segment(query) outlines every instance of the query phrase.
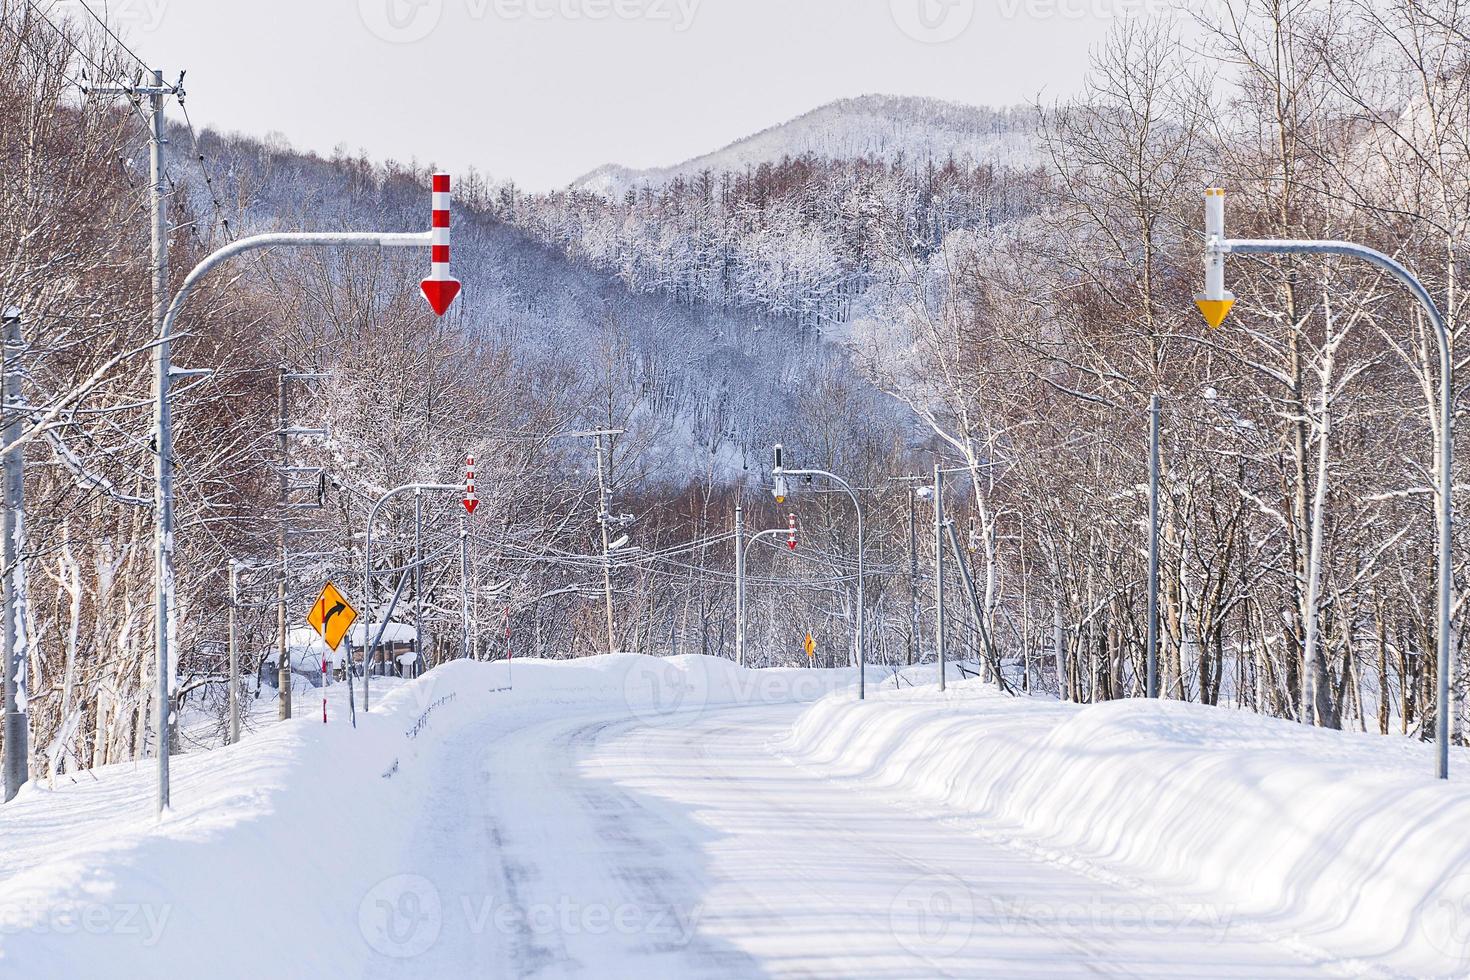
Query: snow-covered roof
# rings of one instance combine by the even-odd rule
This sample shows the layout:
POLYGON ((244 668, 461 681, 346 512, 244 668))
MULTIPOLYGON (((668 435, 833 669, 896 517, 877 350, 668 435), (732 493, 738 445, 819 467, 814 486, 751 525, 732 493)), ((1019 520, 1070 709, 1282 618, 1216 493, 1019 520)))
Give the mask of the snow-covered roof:
MULTIPOLYGON (((412 625, 389 621, 386 625, 379 622, 369 624, 356 623, 349 631, 349 640, 353 646, 360 648, 377 637, 380 626, 383 630, 379 643, 409 643, 415 641, 415 630, 412 625), (366 630, 366 640, 363 639, 366 630)), ((428 632, 423 632, 423 639, 427 643, 430 638, 428 632)))
MULTIPOLYGON (((319 669, 324 653, 331 666, 338 667, 342 665, 349 648, 359 652, 365 644, 363 631, 367 630, 367 642, 377 636, 379 628, 384 628, 379 642, 384 645, 412 643, 415 638, 414 626, 390 621, 389 623, 357 624, 350 629, 347 638, 337 651, 330 651, 314 628, 308 626, 292 628, 286 633, 293 667, 308 670, 315 668, 319 669)), ((273 641, 265 662, 276 663, 276 643, 273 641)), ((431 638, 426 631, 422 636, 426 644, 431 638)))
MULTIPOLYGON (((288 647, 293 668, 306 670, 319 669, 324 657, 333 668, 343 665, 346 654, 346 643, 336 651, 330 650, 314 629, 310 627, 291 628, 287 634, 288 647)), ((278 663, 276 653, 278 648, 273 642, 270 652, 266 656, 266 663, 278 663)))

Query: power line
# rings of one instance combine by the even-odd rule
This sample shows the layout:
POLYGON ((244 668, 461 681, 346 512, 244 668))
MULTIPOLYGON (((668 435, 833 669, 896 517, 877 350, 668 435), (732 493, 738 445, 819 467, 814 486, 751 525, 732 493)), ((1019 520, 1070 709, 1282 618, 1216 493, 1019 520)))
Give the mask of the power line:
MULTIPOLYGON (((181 72, 176 98, 183 114, 197 164, 217 220, 220 224, 228 241, 234 241, 234 233, 227 218, 223 213, 223 206, 215 190, 213 179, 208 169, 204 155, 200 152, 197 134, 188 113, 182 88, 183 73, 181 72)), ((148 63, 117 34, 104 18, 98 15, 85 0, 76 0, 82 9, 99 25, 110 39, 137 64, 140 70, 149 71, 148 63)), ((32 0, 26 0, 28 6, 46 21, 54 31, 101 75, 106 74, 102 68, 67 36, 32 0)), ((178 188, 165 163, 164 175, 172 193, 177 194, 178 188)), ((130 100, 134 112, 145 122, 136 101, 130 100)))
POLYGON ((34 47, 22 33, 7 21, 0 20, 15 36, 19 43, 44 65, 51 70, 62 76, 68 83, 77 88, 83 87, 62 67, 58 67, 45 55, 34 47))
POLYGON ((103 29, 112 40, 125 52, 134 59, 142 70, 148 70, 148 66, 112 29, 105 20, 97 15, 84 0, 76 0, 80 5, 103 29))
POLYGON ((95 61, 73 41, 71 37, 49 18, 46 12, 42 10, 31 0, 26 0, 27 6, 66 44, 78 55, 101 74, 105 73, 99 64, 95 61))
POLYGON ((200 150, 197 135, 185 103, 184 93, 181 89, 177 96, 177 101, 183 115, 190 136, 195 158, 205 185, 205 190, 212 202, 216 218, 222 228, 227 241, 233 241, 235 237, 228 218, 223 213, 223 206, 215 190, 213 180, 206 163, 206 158, 200 150))

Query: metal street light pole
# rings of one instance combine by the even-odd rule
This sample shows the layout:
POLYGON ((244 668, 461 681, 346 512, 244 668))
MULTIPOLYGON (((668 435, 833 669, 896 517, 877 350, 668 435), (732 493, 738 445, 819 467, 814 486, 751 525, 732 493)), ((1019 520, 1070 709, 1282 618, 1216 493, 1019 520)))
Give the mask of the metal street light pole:
POLYGON ((29 750, 29 712, 27 702, 27 655, 20 642, 22 607, 21 586, 24 580, 21 564, 20 537, 24 533, 23 448, 17 444, 23 433, 22 401, 20 387, 20 311, 8 308, 4 313, 3 382, 0 386, 1 411, 6 415, 2 442, 9 447, 3 462, 3 522, 0 527, 4 547, 0 549, 4 592, 2 669, 4 698, 4 802, 11 801, 28 778, 29 750))
POLYGON ((746 621, 745 609, 747 553, 750 547, 763 538, 779 536, 783 534, 794 534, 794 524, 785 528, 773 528, 760 531, 747 538, 743 537, 743 516, 738 506, 736 516, 737 525, 736 538, 736 622, 737 664, 742 667, 746 665, 745 651, 746 621))
POLYGON ((470 606, 468 580, 468 565, 467 542, 468 538, 467 515, 461 515, 459 536, 460 540, 460 555, 462 622, 461 659, 468 659, 470 646, 470 606))
MULTIPOLYGON (((171 678, 170 640, 173 585, 173 557, 172 427, 167 385, 172 373, 169 361, 169 345, 178 315, 202 277, 221 264, 250 251, 279 246, 310 247, 353 246, 400 247, 431 247, 434 232, 410 233, 347 232, 343 233, 269 233, 242 238, 213 252, 192 269, 161 315, 155 347, 156 477, 155 500, 155 549, 157 560, 157 635, 159 763, 157 809, 160 814, 169 806, 169 774, 167 740, 171 678)), ((155 314, 162 309, 167 297, 166 238, 160 203, 154 214, 155 260, 155 314)), ((152 165, 161 175, 162 101, 161 73, 155 72, 156 101, 152 165)), ((154 186, 156 194, 162 195, 161 183, 154 186)))
MULTIPOLYGON (((377 515, 384 504, 398 494, 413 492, 416 496, 416 510, 418 505, 419 495, 424 491, 450 491, 463 494, 467 489, 467 484, 427 484, 415 483, 400 486, 388 491, 373 504, 368 515, 365 533, 362 601, 364 605, 363 613, 366 618, 363 636, 363 709, 365 713, 369 711, 369 685, 371 666, 369 659, 370 648, 376 647, 377 640, 368 643, 368 634, 373 618, 371 591, 373 577, 372 558, 372 534, 377 515)), ((386 617, 378 632, 379 639, 387 624, 386 617)))
POLYGON ((241 562, 232 558, 229 563, 228 659, 228 679, 227 683, 228 711, 227 744, 233 745, 239 743, 240 731, 238 684, 239 667, 237 629, 237 611, 239 603, 238 574, 241 562))
POLYGON ((744 522, 742 506, 737 505, 735 511, 735 535, 734 539, 736 588, 736 657, 737 665, 742 667, 746 666, 745 655, 745 638, 744 605, 745 581, 744 522))
POLYGON ((865 699, 865 627, 864 556, 864 515, 860 500, 850 485, 838 476, 827 471, 818 469, 785 469, 782 464, 781 448, 778 444, 776 448, 776 464, 773 468, 773 477, 777 478, 777 496, 778 502, 785 498, 786 476, 819 476, 831 481, 841 488, 851 499, 857 517, 857 609, 856 632, 856 656, 859 673, 859 700, 865 699))
MULTIPOLYGON (((1436 336, 1440 377, 1439 419, 1438 554, 1438 630, 1436 741, 1436 777, 1448 780, 1450 720, 1452 713, 1450 678, 1450 632, 1452 593, 1452 543, 1453 523, 1452 474, 1454 441, 1453 428, 1453 376, 1450 355, 1451 337, 1441 312, 1423 283, 1401 263, 1382 252, 1351 242, 1327 240, 1237 240, 1224 237, 1224 189, 1211 188, 1206 191, 1206 291, 1196 302, 1212 327, 1220 326, 1235 300, 1224 288, 1224 258, 1230 254, 1329 254, 1362 259, 1389 273, 1405 285, 1421 306, 1436 336)), ((1316 651, 1306 650, 1309 664, 1316 651)), ((1317 569, 1310 569, 1309 578, 1314 577, 1317 569)))
POLYGON ((616 652, 615 623, 611 577, 612 560, 611 555, 609 523, 612 519, 607 469, 604 459, 604 434, 598 434, 595 441, 597 474, 599 485, 599 523, 602 544, 605 608, 608 648, 610 654, 616 652))
POLYGON ((1155 392, 1150 402, 1150 467, 1147 626, 1146 696, 1153 699, 1159 697, 1158 646, 1158 597, 1159 575, 1160 499, 1160 396, 1155 392))
POLYGON ((945 692, 947 684, 947 665, 944 566, 944 540, 943 471, 940 465, 936 463, 933 468, 934 472, 933 494, 934 500, 935 580, 936 614, 936 644, 939 691, 945 692))

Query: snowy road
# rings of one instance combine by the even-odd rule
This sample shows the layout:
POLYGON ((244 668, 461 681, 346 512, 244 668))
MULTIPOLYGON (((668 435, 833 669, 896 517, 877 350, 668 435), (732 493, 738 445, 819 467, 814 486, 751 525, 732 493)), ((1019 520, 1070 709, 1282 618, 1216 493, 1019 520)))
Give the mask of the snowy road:
POLYGON ((1121 888, 993 841, 952 815, 910 808, 781 759, 775 744, 801 710, 798 705, 756 705, 641 718, 603 711, 536 723, 510 732, 489 722, 455 740, 424 803, 420 834, 402 856, 402 873, 378 884, 360 903, 364 921, 383 917, 369 976, 485 976, 704 977, 708 976, 1321 977, 1324 967, 1232 924, 1231 909, 1121 888))

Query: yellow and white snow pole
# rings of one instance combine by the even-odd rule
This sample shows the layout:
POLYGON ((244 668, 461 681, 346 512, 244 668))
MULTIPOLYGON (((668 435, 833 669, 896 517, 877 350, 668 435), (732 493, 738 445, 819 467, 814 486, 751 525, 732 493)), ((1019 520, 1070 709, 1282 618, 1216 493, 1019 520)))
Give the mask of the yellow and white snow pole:
POLYGON ((1219 328, 1235 303, 1235 296, 1225 289, 1224 209, 1225 191, 1221 188, 1208 188, 1205 192, 1205 223, 1206 247, 1204 257, 1205 291, 1194 300, 1208 324, 1213 328, 1219 328))

